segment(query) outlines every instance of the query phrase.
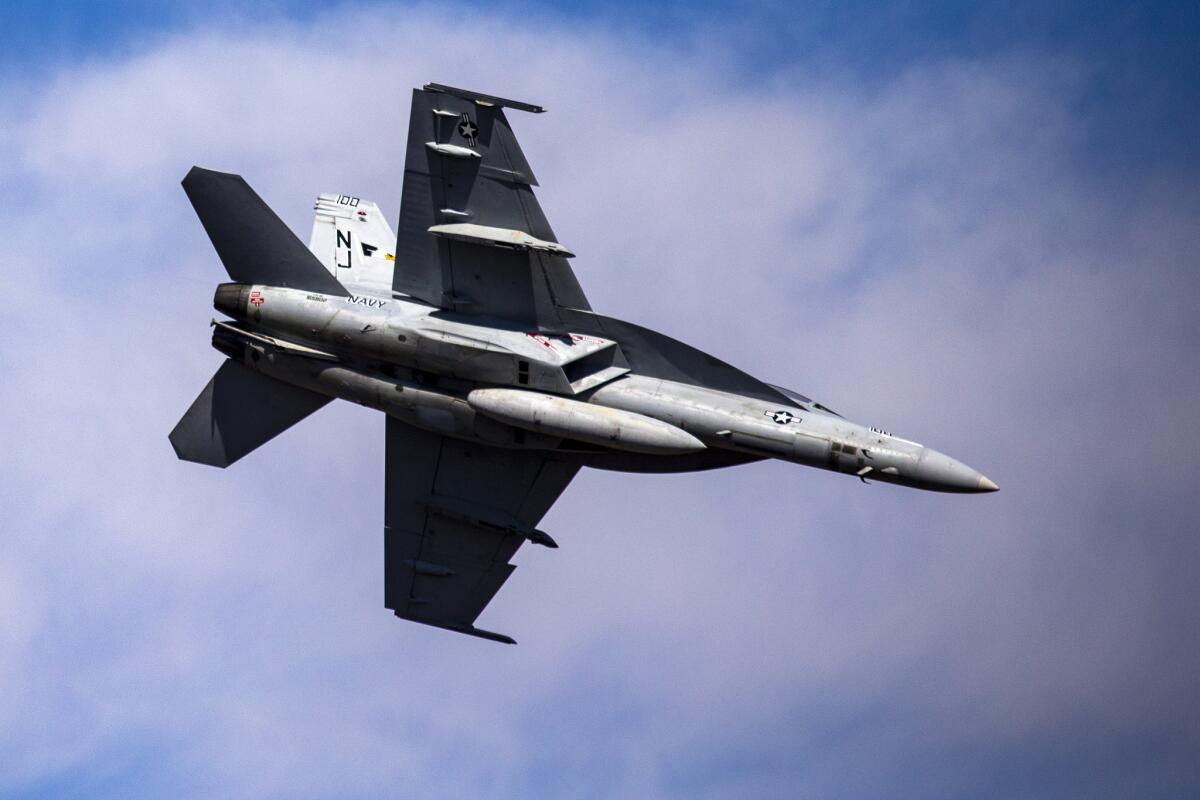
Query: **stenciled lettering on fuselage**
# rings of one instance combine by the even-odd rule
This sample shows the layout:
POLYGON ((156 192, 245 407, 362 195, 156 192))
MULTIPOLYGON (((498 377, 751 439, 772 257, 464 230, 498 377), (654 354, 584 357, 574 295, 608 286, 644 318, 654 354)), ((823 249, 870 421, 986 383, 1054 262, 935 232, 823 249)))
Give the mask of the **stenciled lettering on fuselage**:
POLYGON ((375 297, 350 295, 346 301, 350 303, 360 305, 370 308, 378 308, 386 305, 389 301, 375 297))

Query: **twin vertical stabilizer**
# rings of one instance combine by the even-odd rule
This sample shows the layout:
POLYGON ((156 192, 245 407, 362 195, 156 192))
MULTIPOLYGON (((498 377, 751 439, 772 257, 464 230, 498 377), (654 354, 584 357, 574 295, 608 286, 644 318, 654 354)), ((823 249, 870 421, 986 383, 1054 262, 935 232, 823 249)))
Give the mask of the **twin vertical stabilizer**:
POLYGON ((368 294, 384 298, 391 297, 395 256, 396 237, 377 204, 351 195, 322 193, 317 198, 309 249, 333 276, 354 294, 368 294))

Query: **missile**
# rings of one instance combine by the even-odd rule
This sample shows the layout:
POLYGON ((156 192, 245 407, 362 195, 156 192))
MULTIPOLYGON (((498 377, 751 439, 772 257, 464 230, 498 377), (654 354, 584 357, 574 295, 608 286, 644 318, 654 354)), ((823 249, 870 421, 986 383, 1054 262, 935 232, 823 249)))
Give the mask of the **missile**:
POLYGON ((572 439, 615 449, 646 454, 672 455, 695 452, 705 449, 704 443, 680 428, 638 413, 594 405, 579 401, 526 390, 488 388, 471 391, 467 397, 468 404, 479 413, 506 424, 540 433, 572 439))

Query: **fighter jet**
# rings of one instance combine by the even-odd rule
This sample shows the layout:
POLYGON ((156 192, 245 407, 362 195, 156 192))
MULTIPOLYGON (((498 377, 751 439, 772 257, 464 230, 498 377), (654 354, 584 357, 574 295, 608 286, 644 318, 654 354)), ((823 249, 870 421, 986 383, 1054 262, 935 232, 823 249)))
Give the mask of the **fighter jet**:
POLYGON ((864 480, 944 492, 992 492, 997 484, 963 463, 913 441, 856 423, 802 394, 769 384, 664 334, 593 311, 569 263, 574 253, 557 240, 532 190, 538 184, 509 123, 505 110, 542 114, 539 106, 433 83, 413 91, 397 236, 375 204, 348 194, 320 194, 308 249, 239 176, 194 167, 181 183, 229 276, 215 291, 214 305, 226 318, 212 321, 212 346, 228 357, 168 437, 180 459, 221 467, 228 466, 338 397, 386 413, 384 606, 408 620, 510 644, 513 638, 476 627, 477 618, 515 568, 509 561, 525 541, 556 549, 556 540, 536 526, 581 467, 641 473, 694 472, 775 458, 864 480))

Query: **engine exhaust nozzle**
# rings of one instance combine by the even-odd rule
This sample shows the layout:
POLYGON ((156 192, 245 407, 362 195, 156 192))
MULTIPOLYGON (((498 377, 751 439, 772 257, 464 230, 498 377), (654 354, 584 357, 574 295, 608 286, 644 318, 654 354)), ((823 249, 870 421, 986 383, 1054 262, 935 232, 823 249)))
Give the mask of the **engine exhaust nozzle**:
POLYGON ((217 286, 213 302, 214 308, 236 319, 242 319, 247 315, 247 311, 250 289, 249 285, 238 283, 222 283, 217 286))

